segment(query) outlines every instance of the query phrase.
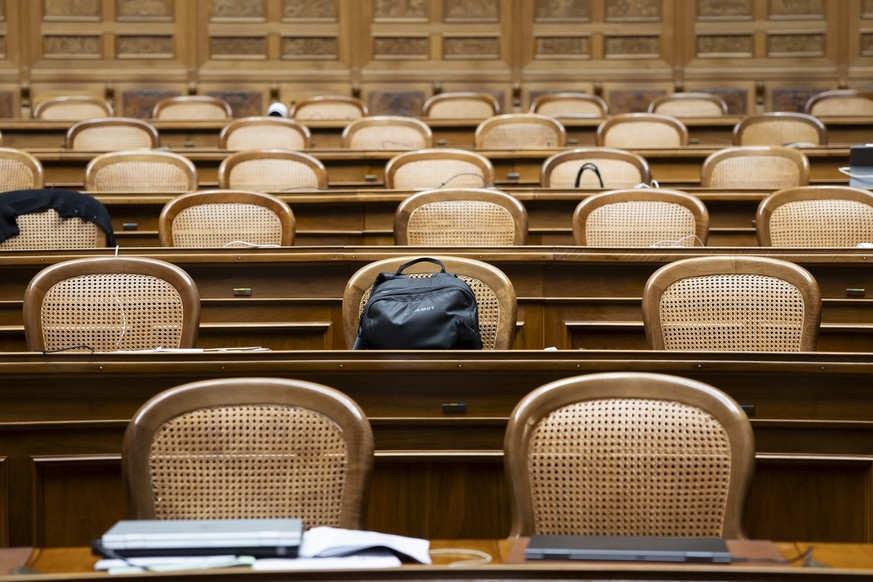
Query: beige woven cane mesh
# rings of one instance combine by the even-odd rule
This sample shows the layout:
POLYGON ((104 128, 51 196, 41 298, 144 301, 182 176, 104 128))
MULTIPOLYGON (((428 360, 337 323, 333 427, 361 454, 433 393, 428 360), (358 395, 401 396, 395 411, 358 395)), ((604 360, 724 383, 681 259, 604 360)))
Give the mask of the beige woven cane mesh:
POLYGON ((584 100, 568 99, 561 99, 563 100, 547 101, 537 106, 536 113, 553 117, 568 116, 580 116, 601 117, 605 114, 598 103, 584 100))
POLYGON ((44 211, 19 215, 16 219, 20 234, 0 242, 0 249, 7 250, 42 250, 95 248, 98 244, 97 237, 99 228, 95 224, 76 217, 64 219, 53 209, 48 209, 44 211))
POLYGON ((226 110, 222 107, 208 103, 192 102, 178 102, 163 108, 158 113, 158 118, 164 120, 224 120, 228 118, 226 110))
POLYGON ((520 122, 518 123, 507 123, 488 126, 480 136, 480 147, 493 149, 508 148, 519 149, 552 148, 562 146, 559 133, 551 126, 538 123, 530 123, 520 122))
POLYGON ((304 135, 294 127, 265 124, 259 125, 239 125, 228 134, 226 147, 229 149, 240 150, 269 149, 301 150, 306 147, 304 135))
POLYGON ((489 103, 478 99, 468 99, 458 98, 433 102, 428 111, 428 117, 445 119, 452 118, 477 119, 484 119, 493 116, 495 113, 493 106, 489 103))
POLYGON ((609 126, 604 137, 604 146, 618 148, 644 148, 679 147, 683 145, 681 134, 676 128, 669 124, 652 121, 628 121, 609 126))
POLYGON ((186 208, 179 212, 172 223, 172 235, 173 245, 177 247, 202 247, 268 245, 281 245, 282 226, 280 218, 270 209, 256 204, 236 203, 206 203, 186 208))
POLYGON ((141 128, 130 126, 111 125, 105 126, 84 128, 75 135, 71 148, 75 150, 86 151, 107 151, 131 149, 151 149, 153 144, 151 135, 141 128))
POLYGON ((661 102, 655 110, 655 113, 668 115, 676 117, 715 117, 725 115, 719 103, 704 99, 675 99, 661 102))
POLYGON ((388 150, 422 149, 431 146, 426 137, 417 129, 413 127, 394 125, 374 125, 361 127, 352 133, 349 140, 349 147, 353 149, 388 150))
POLYGON ((414 210, 409 217, 406 231, 408 244, 420 246, 504 246, 513 244, 516 227, 514 217, 504 208, 494 203, 472 200, 449 200, 426 204, 414 210))
POLYGON ((35 183, 33 171, 28 165, 18 160, 0 157, 0 191, 8 191, 33 188, 35 183))
MULTIPOLYGON (((573 188, 579 168, 585 163, 593 163, 597 166, 604 184, 604 188, 613 189, 634 187, 644 181, 639 169, 635 164, 622 160, 589 158, 585 159, 572 160, 559 164, 552 169, 549 179, 549 188, 573 188)), ((593 172, 586 170, 582 175, 579 188, 594 189, 601 187, 597 178, 593 172)))
POLYGON ((535 518, 535 530, 538 534, 569 535, 721 536, 731 475, 729 440, 724 428, 709 414, 695 407, 672 401, 640 399, 604 399, 576 403, 557 409, 540 421, 532 430, 527 456, 535 518))
POLYGON ((106 108, 94 103, 65 102, 48 106, 40 111, 39 119, 50 120, 55 120, 76 121, 104 117, 110 114, 106 108))
POLYGON ((97 169, 94 180, 97 191, 128 192, 154 191, 167 192, 177 192, 181 193, 191 191, 188 172, 182 168, 171 163, 142 161, 121 161, 109 164, 97 169))
POLYGON ((588 246, 603 247, 644 247, 659 244, 674 246, 696 246, 696 223, 693 213, 686 207, 670 202, 642 200, 612 203, 596 208, 589 214, 585 223, 586 242, 588 246))
POLYGON ((823 99, 815 103, 810 113, 816 116, 868 116, 873 115, 873 99, 862 97, 848 97, 843 97, 828 99, 823 99))
POLYGON ((294 113, 294 118, 298 120, 353 120, 363 117, 363 113, 360 108, 352 104, 338 102, 334 103, 319 103, 305 104, 298 107, 294 113))
POLYGON ((480 167, 475 164, 461 160, 447 159, 428 159, 409 162, 398 167, 393 177, 393 186, 397 189, 413 189, 449 187, 470 187, 479 188, 487 186, 483 173, 480 167))
POLYGON ((764 275, 738 274, 721 274, 681 279, 668 286, 660 297, 659 314, 665 350, 745 351, 766 351, 787 352, 800 351, 804 318, 804 300, 799 290, 788 281, 764 275))
MULTIPOLYGON (((466 282, 473 292, 477 302, 480 335, 483 349, 488 350, 493 350, 496 342, 497 331, 501 318, 498 299, 494 289, 479 279, 474 277, 462 274, 455 274, 458 278, 466 282)), ((359 306, 358 319, 370 297, 371 287, 363 292, 359 306)), ((432 274, 424 273, 412 273, 408 275, 413 278, 428 277, 432 274)))
POLYGON ((770 218, 769 225, 772 246, 853 247, 862 242, 873 242, 873 207, 855 200, 823 199, 821 200, 805 200, 786 203, 776 208, 770 218))
POLYGON ((748 155, 726 157, 720 160, 713 166, 708 187, 715 188, 737 188, 777 190, 801 185, 801 169, 794 160, 785 157, 772 155, 748 155))
POLYGON ((169 420, 156 431, 150 448, 149 467, 156 517, 160 519, 202 519, 300 517, 307 528, 324 525, 339 526, 348 464, 348 453, 341 427, 324 415, 301 407, 264 404, 218 406, 193 411, 169 420))
POLYGON ((798 143, 807 143, 820 145, 820 137, 816 128, 809 124, 791 119, 770 119, 749 124, 744 127, 740 137, 741 145, 782 145, 798 143))
POLYGON ((156 277, 137 274, 93 274, 73 277, 54 284, 45 294, 40 312, 45 350, 67 349, 76 346, 86 346, 96 351, 133 350, 180 347, 184 317, 182 300, 177 290, 169 283, 156 277))
POLYGON ((272 159, 265 158, 242 161, 236 164, 230 169, 228 188, 264 192, 278 192, 318 188, 318 177, 314 169, 304 163, 287 159, 272 159))

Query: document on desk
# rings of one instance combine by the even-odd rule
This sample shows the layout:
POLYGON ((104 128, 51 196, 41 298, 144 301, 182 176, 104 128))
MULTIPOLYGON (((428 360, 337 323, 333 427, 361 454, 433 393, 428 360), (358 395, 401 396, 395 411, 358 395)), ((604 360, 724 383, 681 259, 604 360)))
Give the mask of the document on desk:
POLYGON ((271 571, 286 570, 325 570, 397 568, 401 566, 401 560, 394 554, 387 550, 374 550, 363 553, 340 557, 320 558, 307 558, 285 559, 268 558, 256 560, 252 567, 253 570, 271 571))

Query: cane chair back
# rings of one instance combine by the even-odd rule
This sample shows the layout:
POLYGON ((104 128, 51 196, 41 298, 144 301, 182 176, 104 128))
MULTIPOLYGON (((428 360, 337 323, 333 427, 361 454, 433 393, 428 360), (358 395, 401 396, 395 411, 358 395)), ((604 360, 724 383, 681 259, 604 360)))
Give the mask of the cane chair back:
POLYGON ((850 90, 836 90, 832 91, 826 91, 815 95, 806 102, 804 112, 817 117, 862 116, 873 116, 873 92, 850 90))
POLYGON ((44 188, 44 170, 40 161, 32 155, 24 150, 9 148, 0 148, 0 192, 25 189, 44 188))
POLYGON ((692 117, 717 117, 727 114, 728 110, 727 104, 720 96, 708 93, 690 92, 680 92, 655 98, 649 105, 648 112, 669 115, 677 118, 692 117))
POLYGON ((61 96, 47 99, 37 104, 33 111, 33 117, 38 119, 51 120, 78 121, 95 118, 111 117, 114 113, 112 105, 103 99, 87 96, 74 96, 61 96))
POLYGON ((328 185, 326 168, 321 161, 305 153, 285 150, 247 150, 233 153, 226 157, 219 166, 218 178, 219 188, 277 193, 282 192, 308 190, 326 190, 328 185))
POLYGON ((452 92, 434 95, 425 102, 422 109, 422 116, 441 119, 485 119, 497 115, 500 111, 500 105, 495 97, 487 93, 465 92, 452 92))
POLYGON ((443 148, 421 150, 399 154, 388 161, 385 170, 385 187, 389 189, 400 189, 409 190, 448 187, 489 187, 494 185, 494 170, 490 160, 479 154, 466 150, 443 148))
POLYGON ((144 121, 132 118, 111 117, 90 119, 78 122, 71 126, 66 135, 66 149, 81 151, 112 151, 157 148, 159 144, 159 136, 155 127, 144 121))
POLYGON ((567 189, 574 188, 591 189, 604 188, 608 189, 631 188, 640 184, 649 184, 652 179, 650 168, 647 162, 643 157, 627 151, 607 148, 579 148, 558 153, 547 159, 541 168, 540 185, 545 188, 556 188, 567 189), (582 168, 587 164, 593 164, 597 170, 596 174, 591 167, 582 168))
POLYGON ((132 519, 203 519, 302 518, 306 529, 319 526, 359 529, 363 528, 374 449, 372 430, 364 412, 353 400, 331 387, 299 380, 276 378, 220 378, 189 383, 166 390, 146 402, 130 421, 123 440, 122 465, 132 519))
POLYGON ((433 137, 431 129, 425 123, 413 118, 394 116, 374 116, 355 120, 348 124, 342 133, 342 143, 344 148, 364 150, 414 150, 433 147, 433 137))
POLYGON ((806 185, 809 180, 810 168, 807 156, 797 149, 780 146, 735 146, 722 149, 712 154, 704 161, 701 172, 701 186, 705 188, 732 189, 755 189, 774 190, 791 187, 806 185))
POLYGON ((534 99, 530 107, 530 112, 557 118, 602 118, 608 116, 609 112, 608 104, 601 98, 593 94, 569 92, 546 94, 534 99))
POLYGON ((844 186, 806 186, 780 190, 765 198, 759 205, 756 218, 758 241, 761 246, 774 247, 853 247, 861 243, 873 243, 873 194, 868 190, 844 186))
POLYGON ((818 118, 808 114, 791 112, 766 112, 747 116, 738 121, 734 128, 733 135, 734 145, 774 145, 819 146, 827 144, 827 131, 825 125, 818 118))
POLYGON ((293 120, 277 117, 249 117, 231 121, 222 130, 219 136, 219 148, 234 150, 276 149, 291 150, 299 150, 311 148, 311 134, 308 128, 293 120))
POLYGON ((567 140, 566 130, 555 118, 540 114, 528 113, 498 115, 484 120, 477 128, 474 135, 474 147, 485 149, 532 149, 565 147, 567 140))
POLYGON ((165 205, 159 218, 159 236, 162 247, 218 247, 289 246, 293 244, 295 233, 295 220, 292 211, 284 202, 272 195, 260 192, 233 190, 207 190, 180 195, 165 205))
POLYGON ((337 120, 353 120, 368 116, 368 110, 365 104, 360 100, 355 98, 342 96, 316 96, 310 98, 302 99, 291 106, 287 117, 300 121, 337 120))
POLYGON ((194 96, 188 95, 172 97, 160 101, 153 107, 152 118, 166 120, 223 120, 233 118, 232 106, 221 98, 209 96, 194 96))
POLYGON ((702 382, 670 375, 635 372, 614 372, 573 377, 551 382, 525 396, 511 414, 505 436, 504 455, 512 511, 511 536, 558 535, 718 537, 733 539, 745 537, 741 523, 743 508, 754 470, 755 450, 753 433, 744 411, 728 395, 702 382))
POLYGON ((134 257, 98 257, 73 260, 55 264, 41 271, 32 279, 25 292, 23 316, 28 349, 32 351, 88 351, 149 350, 160 348, 193 348, 196 342, 200 316, 199 294, 195 283, 185 271, 169 263, 153 259, 134 257))
POLYGON ((153 151, 133 150, 102 153, 91 160, 85 169, 85 189, 89 191, 104 192, 146 192, 179 193, 195 191, 198 187, 197 169, 191 161, 183 156, 167 151, 153 151))
POLYGON ((681 121, 674 117, 662 114, 648 113, 627 113, 612 116, 606 119, 599 125, 596 135, 596 145, 614 148, 673 148, 688 145, 688 129, 681 121))
POLYGON ((743 256, 713 256, 679 260, 661 267, 648 280, 643 295, 643 319, 649 347, 658 350, 706 351, 759 351, 782 352, 814 351, 820 322, 821 296, 816 280, 804 269, 792 263, 763 257, 743 256))
POLYGON ((705 205, 696 197, 674 190, 648 188, 618 190, 589 196, 577 205, 572 219, 574 240, 576 245, 598 247, 701 246, 705 246, 708 237, 709 217, 705 205))
MULTIPOLYGON (((477 260, 457 257, 435 256, 445 267, 446 271, 455 274, 469 285, 478 302, 479 327, 483 350, 505 350, 511 347, 516 324, 517 303, 515 291, 511 282, 503 272, 489 264, 477 260)), ((404 256, 385 259, 366 265, 353 274, 345 287, 342 305, 345 337, 349 349, 353 346, 357 335, 361 313, 369 298, 372 285, 377 275, 382 272, 395 272, 402 265, 418 257, 404 256)), ((420 263, 405 269, 404 274, 422 277, 431 276, 435 271, 435 264, 420 263)))

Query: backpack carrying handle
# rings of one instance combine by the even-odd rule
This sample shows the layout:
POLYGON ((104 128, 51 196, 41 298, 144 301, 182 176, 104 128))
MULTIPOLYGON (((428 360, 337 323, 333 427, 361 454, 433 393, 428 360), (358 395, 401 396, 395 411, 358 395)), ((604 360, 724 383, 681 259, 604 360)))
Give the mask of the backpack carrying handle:
POLYGON ((445 267, 442 262, 437 259, 428 257, 422 257, 410 261, 400 265, 394 275, 400 275, 406 269, 418 263, 425 262, 429 262, 439 266, 441 270, 438 272, 444 273, 446 272, 445 267))

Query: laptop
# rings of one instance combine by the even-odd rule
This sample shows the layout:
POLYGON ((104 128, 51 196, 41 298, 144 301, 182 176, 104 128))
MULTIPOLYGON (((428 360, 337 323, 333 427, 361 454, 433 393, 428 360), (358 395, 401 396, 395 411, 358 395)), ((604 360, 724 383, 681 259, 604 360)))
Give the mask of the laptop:
POLYGON ((668 537, 624 536, 558 536, 536 535, 531 537, 525 552, 525 559, 530 560, 563 560, 673 562, 720 563, 731 563, 732 557, 723 538, 668 537))
POLYGON ((261 557, 296 557, 303 536, 303 524, 301 518, 279 519, 227 519, 205 520, 126 520, 118 522, 93 543, 94 553, 108 557, 185 556, 220 555, 228 554, 261 557))
POLYGON ((850 186, 863 189, 869 189, 873 188, 873 144, 868 144, 864 145, 853 145, 850 149, 850 165, 849 170, 850 186))

